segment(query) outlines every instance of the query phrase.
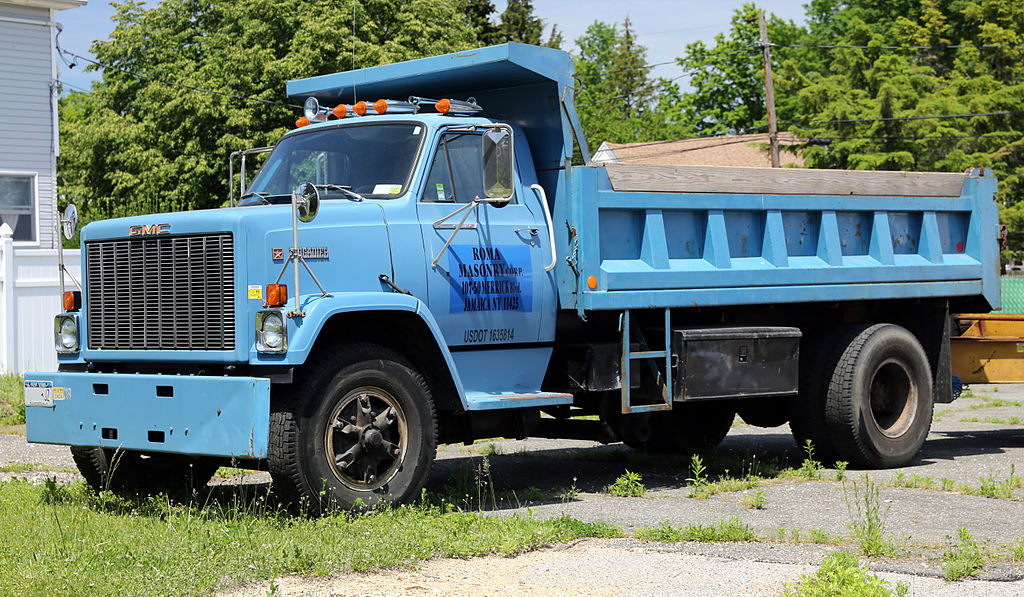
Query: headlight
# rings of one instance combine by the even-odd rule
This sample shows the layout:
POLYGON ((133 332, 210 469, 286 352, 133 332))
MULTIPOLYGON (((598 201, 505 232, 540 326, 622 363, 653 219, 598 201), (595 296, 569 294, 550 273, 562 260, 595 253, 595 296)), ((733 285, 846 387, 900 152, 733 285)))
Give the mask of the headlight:
POLYGON ((256 319, 256 347, 259 352, 276 353, 284 353, 287 349, 287 327, 282 312, 278 310, 262 310, 257 312, 256 319))
POLYGON ((68 314, 62 314, 55 317, 54 332, 55 348, 58 353, 72 353, 77 352, 79 347, 78 326, 77 316, 68 314))

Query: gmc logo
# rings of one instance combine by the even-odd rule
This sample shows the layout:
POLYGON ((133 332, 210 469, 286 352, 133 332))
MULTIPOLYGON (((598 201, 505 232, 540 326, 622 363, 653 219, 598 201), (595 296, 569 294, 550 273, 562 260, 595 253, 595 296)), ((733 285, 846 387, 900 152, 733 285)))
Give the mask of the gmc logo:
POLYGON ((129 236, 152 235, 156 235, 169 234, 170 223, 164 223, 162 224, 154 224, 149 226, 143 225, 132 225, 129 229, 129 236))

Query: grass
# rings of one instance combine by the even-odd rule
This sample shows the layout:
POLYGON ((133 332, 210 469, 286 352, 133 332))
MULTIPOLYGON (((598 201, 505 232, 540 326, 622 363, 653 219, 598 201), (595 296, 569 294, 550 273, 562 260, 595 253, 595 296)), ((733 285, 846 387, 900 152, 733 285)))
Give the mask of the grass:
POLYGON ((627 470, 617 478, 613 483, 606 488, 606 493, 618 497, 641 497, 646 493, 647 489, 642 483, 642 476, 638 473, 627 470))
POLYGON ((943 569, 948 579, 953 581, 975 576, 985 566, 985 558, 978 544, 964 527, 959 527, 958 532, 958 542, 943 553, 942 557, 943 569))
POLYGON ((33 463, 11 462, 0 467, 0 473, 16 473, 41 471, 56 472, 77 472, 77 469, 72 467, 55 467, 41 463, 33 463))
POLYGON ((285 574, 317 575, 410 564, 429 557, 466 557, 491 553, 512 555, 541 546, 587 536, 606 537, 621 535, 618 529, 607 525, 583 523, 568 517, 540 521, 530 516, 486 517, 447 506, 433 505, 434 499, 425 499, 417 505, 358 514, 342 513, 317 519, 295 517, 273 506, 265 495, 255 497, 239 489, 199 503, 176 504, 164 496, 127 498, 88 490, 84 484, 35 486, 25 482, 0 483, 0 570, 0 594, 95 595, 203 595, 232 584, 273 578, 285 574))
POLYGON ((0 426, 12 426, 23 425, 25 421, 24 388, 23 377, 17 374, 7 373, 0 376, 0 426))
POLYGON ((787 584, 783 592, 784 597, 905 597, 909 592, 909 587, 900 581, 893 590, 882 579, 859 566, 856 556, 847 552, 837 551, 828 555, 818 570, 813 573, 800 576, 799 582, 792 586, 787 584))
POLYGON ((760 510, 765 508, 767 497, 763 490, 758 490, 756 492, 744 495, 741 501, 745 508, 760 510))
POLYGON ((635 535, 636 539, 669 543, 688 541, 708 543, 727 542, 745 542, 756 541, 757 537, 749 526, 741 521, 737 516, 711 525, 691 524, 683 526, 677 526, 667 522, 655 527, 646 526, 637 531, 635 535))

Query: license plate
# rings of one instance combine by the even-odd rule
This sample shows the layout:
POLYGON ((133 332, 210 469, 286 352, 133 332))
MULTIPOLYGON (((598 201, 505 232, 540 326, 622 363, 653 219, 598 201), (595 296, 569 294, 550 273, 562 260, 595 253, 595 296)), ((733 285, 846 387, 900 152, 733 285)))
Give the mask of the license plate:
POLYGON ((24 385, 24 397, 26 406, 54 407, 53 392, 53 386, 52 381, 25 380, 24 385))

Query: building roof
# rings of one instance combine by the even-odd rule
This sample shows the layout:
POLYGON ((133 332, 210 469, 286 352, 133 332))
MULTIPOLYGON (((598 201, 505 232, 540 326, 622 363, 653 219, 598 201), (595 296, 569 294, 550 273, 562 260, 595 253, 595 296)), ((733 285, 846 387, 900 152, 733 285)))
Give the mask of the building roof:
POLYGON ((45 8, 59 10, 69 9, 87 5, 87 0, 0 0, 0 4, 5 3, 32 7, 37 8, 45 8))
MULTIPOLYGON (((670 141, 618 144, 604 142, 593 156, 593 161, 600 161, 659 165, 702 165, 756 167, 771 167, 768 133, 759 134, 733 135, 685 139, 670 141)), ((786 147, 802 144, 801 140, 792 133, 781 131, 778 135, 780 147, 780 161, 782 166, 804 167, 804 159, 793 152, 785 151, 786 147)))

